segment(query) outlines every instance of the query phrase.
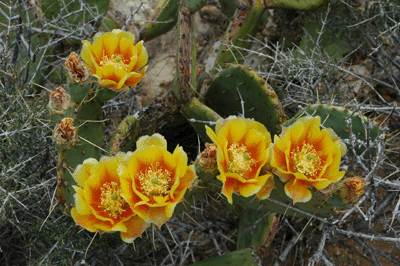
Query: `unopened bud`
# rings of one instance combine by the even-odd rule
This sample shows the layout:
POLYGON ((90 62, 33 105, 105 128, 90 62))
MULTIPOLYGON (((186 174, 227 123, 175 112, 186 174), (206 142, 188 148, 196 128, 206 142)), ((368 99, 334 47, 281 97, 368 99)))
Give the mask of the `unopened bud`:
POLYGON ((57 112, 62 112, 71 107, 71 98, 67 91, 61 87, 59 87, 59 88, 52 92, 50 96, 50 101, 49 106, 52 111, 57 112))
POLYGON ((363 189, 365 185, 363 178, 356 176, 357 177, 353 177, 345 179, 341 181, 338 188, 338 192, 337 192, 341 200, 345 203, 356 203, 363 194, 363 189))
POLYGON ((74 52, 72 52, 67 60, 66 59, 65 66, 67 67, 69 76, 71 80, 75 83, 85 82, 89 77, 91 73, 90 72, 90 71, 85 65, 82 61, 80 57, 74 52))
POLYGON ((64 118, 60 123, 56 125, 55 129, 53 131, 53 139, 55 143, 61 146, 68 146, 74 145, 77 139, 77 131, 76 127, 74 127, 72 118, 64 118))

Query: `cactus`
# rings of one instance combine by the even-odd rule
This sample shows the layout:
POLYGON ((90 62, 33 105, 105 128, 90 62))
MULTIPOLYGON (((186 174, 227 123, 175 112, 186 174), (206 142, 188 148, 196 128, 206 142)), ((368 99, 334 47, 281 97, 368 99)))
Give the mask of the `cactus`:
POLYGON ((173 91, 176 98, 184 103, 188 102, 193 94, 193 91, 196 86, 196 49, 194 29, 194 23, 192 23, 192 15, 186 7, 182 0, 179 7, 178 32, 177 30, 179 43, 178 44, 177 72, 174 81, 174 86, 173 91))
POLYGON ((76 184, 76 183, 71 174, 78 164, 81 164, 86 158, 100 158, 100 148, 102 141, 103 130, 101 122, 102 116, 101 109, 101 105, 97 100, 93 99, 93 100, 85 103, 76 108, 76 113, 73 120, 75 125, 78 129, 78 138, 73 146, 65 147, 60 147, 58 161, 57 169, 59 177, 58 178, 57 188, 58 192, 58 202, 63 212, 69 215, 71 208, 74 204, 74 198, 75 190, 71 187, 76 184))
POLYGON ((255 266, 257 265, 254 261, 252 253, 252 249, 248 248, 246 249, 238 250, 218 257, 207 259, 190 265, 193 266, 197 266, 218 265, 222 265, 243 266, 255 266))
POLYGON ((217 120, 222 118, 220 115, 210 108, 202 103, 196 98, 193 97, 191 101, 188 105, 183 108, 183 113, 201 137, 203 141, 210 142, 210 140, 205 131, 204 123, 208 121, 215 123, 217 120))
POLYGON ((304 10, 308 10, 317 8, 322 5, 327 1, 325 0, 304 0, 300 1, 292 0, 275 0, 271 1, 266 1, 267 8, 284 8, 289 9, 304 10))
POLYGON ((262 244, 274 235, 277 229, 278 220, 274 213, 265 213, 252 209, 246 209, 241 215, 239 220, 237 245, 238 249, 242 249, 250 247, 256 250, 258 250, 262 244))
POLYGON ((244 6, 244 9, 237 9, 236 13, 233 18, 224 36, 223 43, 220 47, 215 64, 215 67, 225 67, 225 63, 242 63, 246 54, 247 53, 239 48, 244 48, 249 49, 252 43, 248 41, 250 36, 254 36, 258 30, 260 25, 265 8, 262 0, 255 0, 253 6, 244 6), (237 47, 228 47, 228 45, 232 45, 237 47))
POLYGON ((111 156, 113 156, 117 154, 120 150, 127 152, 132 145, 136 140, 137 134, 138 136, 139 130, 137 120, 135 116, 126 116, 121 122, 117 128, 116 128, 114 133, 111 138, 108 151, 111 156), (126 141, 124 149, 121 149, 121 145, 124 140, 126 140, 126 141))
POLYGON ((244 112, 244 116, 248 118, 253 118, 265 125, 272 135, 280 133, 280 126, 285 120, 285 114, 276 94, 272 87, 265 82, 258 74, 249 68, 238 65, 230 65, 220 72, 213 80, 204 95, 204 100, 205 104, 214 110, 223 117, 227 117, 230 115, 238 115, 244 112), (244 109, 242 110, 241 101, 243 101, 244 109))
MULTIPOLYGON (((63 19, 67 20, 69 24, 76 25, 81 25, 91 19, 90 13, 82 12, 76 12, 82 9, 80 1, 75 1, 69 0, 65 1, 55 0, 57 1, 44 0, 41 4, 41 9, 42 13, 47 19, 51 19, 64 17, 63 19)), ((107 12, 109 4, 109 0, 102 1, 90 0, 83 0, 86 9, 91 11, 96 10, 100 14, 104 14, 107 12)))
MULTIPOLYGON (((188 205, 194 204, 210 191, 220 192, 226 185, 219 171, 238 175, 251 185, 236 188, 233 184, 229 188, 233 198, 228 198, 230 203, 246 208, 241 217, 238 238, 238 248, 242 250, 196 264, 200 265, 212 263, 254 265, 250 249, 242 249, 250 246, 258 250, 265 241, 270 241, 276 229, 276 213, 300 217, 316 217, 324 221, 357 202, 362 193, 363 181, 359 179, 342 179, 344 171, 339 172, 340 157, 335 157, 337 164, 337 179, 324 186, 313 186, 321 180, 306 180, 313 185, 303 186, 311 196, 296 200, 288 191, 288 185, 291 181, 283 179, 276 171, 279 167, 271 164, 272 147, 270 135, 277 140, 279 134, 286 132, 287 128, 307 114, 320 117, 325 127, 331 127, 336 135, 332 135, 332 144, 339 137, 345 140, 362 139, 376 139, 380 127, 374 126, 365 136, 362 122, 367 120, 363 117, 352 116, 351 112, 343 108, 325 105, 310 105, 288 121, 281 104, 273 88, 254 71, 237 63, 243 61, 243 52, 240 48, 250 48, 250 42, 245 41, 249 36, 254 36, 265 19, 266 9, 270 7, 306 10, 314 8, 322 4, 324 0, 306 1, 238 1, 237 8, 229 1, 220 1, 228 17, 233 17, 216 61, 214 73, 218 72, 198 99, 196 95, 196 50, 193 14, 206 4, 204 0, 160 0, 152 19, 158 22, 172 21, 165 23, 145 23, 142 38, 149 40, 167 31, 178 21, 178 42, 176 75, 174 80, 173 93, 179 110, 193 126, 203 140, 210 143, 209 135, 215 144, 206 143, 206 148, 193 163, 197 179, 194 183, 188 184, 184 200, 178 200, 168 207, 168 218, 185 210, 188 205), (227 156, 225 166, 218 157, 222 153, 209 129, 205 129, 204 124, 214 124, 221 119, 229 117, 233 120, 232 115, 241 116, 255 120, 258 124, 250 129, 253 133, 262 127, 264 131, 261 138, 263 146, 259 161, 250 161, 250 155, 257 152, 257 148, 247 151, 243 143, 227 156), (263 183, 256 190, 252 186, 254 176, 263 176, 263 183), (251 178, 243 172, 252 170, 251 166, 258 163, 257 173, 251 178), (352 127, 351 133, 343 121, 351 115, 352 127), (240 188, 244 191, 250 190, 255 193, 239 195, 240 188), (254 224, 254 231, 247 233, 248 224, 254 224), (235 172, 228 172, 235 159, 235 172), (230 43, 238 48, 226 49, 230 43)), ((128 86, 121 87, 120 83, 132 78, 131 72, 115 82, 114 78, 119 75, 103 77, 101 71, 95 73, 99 85, 93 80, 75 80, 75 78, 85 76, 81 69, 68 78, 67 89, 73 104, 62 110, 53 103, 49 106, 53 114, 51 119, 59 125, 56 130, 55 140, 59 148, 58 171, 59 176, 58 189, 58 197, 62 210, 68 214, 74 203, 75 191, 71 189, 75 182, 71 173, 87 158, 99 159, 102 141, 103 127, 101 121, 101 105, 115 96, 128 86), (63 136, 67 136, 67 140, 59 140, 63 136)), ((107 155, 118 156, 118 151, 128 151, 141 133, 157 131, 157 118, 149 119, 150 115, 143 120, 133 116, 125 117, 115 131, 110 142, 107 155)), ((153 175, 153 179, 146 179, 150 186, 169 181, 169 172, 152 165, 148 171, 153 175)), ((306 168, 308 163, 320 155, 308 146, 293 156, 300 156, 306 168)), ((120 54, 103 60, 114 66, 121 62, 120 54)), ((154 139, 149 138, 141 142, 154 142, 161 147, 161 136, 154 139)), ((144 64, 134 70, 144 75, 144 64)), ((136 49, 138 56, 129 58, 138 58, 142 48, 140 42, 136 49)), ((364 148, 356 148, 357 154, 363 154, 364 148)), ((88 58, 96 53, 83 52, 88 58)), ((92 71, 97 71, 98 65, 92 64, 92 71)), ((125 174, 130 173, 127 165, 124 165, 125 174)), ((164 204, 157 194, 157 204, 164 204)), ((163 192, 169 197, 168 186, 163 192)), ((297 157, 289 157, 297 163, 297 157)), ((154 213, 153 221, 158 220, 154 213)), ((215 128, 222 127, 220 122, 215 128)), ((183 153, 179 146, 176 150, 183 153)), ((255 138, 248 138, 247 143, 255 138)), ((134 206, 139 209, 147 207, 134 206)), ((149 174, 142 178, 149 178, 149 174)), ((78 64, 74 64, 75 70, 78 64)))
POLYGON ((156 21, 154 22, 150 22, 143 25, 143 29, 142 40, 148 41, 158 36, 167 32, 173 28, 175 24, 177 19, 177 15, 179 0, 160 0, 156 7, 155 11, 149 19, 151 21, 156 21))
MULTIPOLYGON (((339 16, 347 17, 347 10, 345 5, 341 2, 330 0, 333 5, 326 6, 322 6, 318 9, 309 13, 305 20, 304 28, 307 33, 303 37, 299 46, 300 51, 295 55, 301 58, 308 50, 313 51, 316 47, 323 50, 326 55, 335 60, 341 59, 343 55, 352 51, 351 47, 342 41, 347 33, 343 31, 334 31, 331 29, 327 29, 320 25, 318 21, 322 20, 319 14, 323 14, 328 19, 329 12, 336 15, 334 16, 339 16)), ((313 56, 317 56, 315 52, 313 56)))
POLYGON ((221 6, 221 11, 231 20, 234 15, 236 10, 236 6, 234 1, 228 0, 219 0, 219 2, 221 6))
POLYGON ((185 4, 187 9, 192 13, 194 13, 201 9, 203 7, 207 4, 207 1, 205 0, 185 0, 185 4))

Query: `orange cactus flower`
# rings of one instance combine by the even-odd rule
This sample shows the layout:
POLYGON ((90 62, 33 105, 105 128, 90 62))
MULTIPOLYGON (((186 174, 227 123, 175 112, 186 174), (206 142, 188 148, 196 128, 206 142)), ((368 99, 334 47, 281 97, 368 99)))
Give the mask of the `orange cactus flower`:
POLYGON ((250 119, 242 118, 230 117, 227 119, 217 121, 216 132, 206 126, 206 130, 207 134, 217 147, 217 159, 218 169, 220 173, 217 177, 223 184, 222 192, 227 198, 228 202, 232 204, 232 194, 235 193, 247 197, 254 195, 261 199, 267 198, 274 187, 271 173, 260 170, 269 162, 270 156, 271 136, 267 129, 260 123, 250 119), (271 179, 266 186, 266 182, 271 179))
POLYGON ((172 217, 175 207, 182 199, 188 188, 191 188, 193 183, 196 178, 193 165, 187 166, 188 159, 186 154, 181 147, 177 146, 172 154, 167 151, 167 143, 164 137, 159 134, 154 134, 151 136, 142 136, 137 142, 137 148, 125 166, 121 165, 119 170, 122 187, 122 193, 133 210, 137 214, 148 223, 153 223, 160 227, 172 217))
POLYGON ((87 159, 80 165, 76 169, 73 174, 75 180, 80 186, 73 186, 76 192, 75 197, 76 206, 71 211, 71 215, 77 224, 85 228, 91 232, 111 232, 120 231, 122 240, 128 243, 132 243, 136 237, 140 237, 149 225, 142 219, 135 214, 125 199, 121 191, 121 185, 117 171, 119 165, 125 163, 131 154, 118 153, 116 157, 103 157, 98 161, 92 158, 87 159))
POLYGON ((100 86, 104 86, 116 91, 120 91, 128 86, 134 87, 144 78, 147 67, 148 55, 146 50, 143 46, 143 40, 134 45, 135 39, 134 35, 132 33, 119 30, 112 30, 114 31, 102 34, 96 34, 92 45, 85 40, 82 47, 81 56, 91 70, 92 76, 96 77, 100 86))
POLYGON ((346 153, 346 147, 331 129, 320 129, 321 117, 303 117, 298 119, 292 126, 284 129, 280 137, 275 136, 271 164, 275 169, 275 174, 277 174, 282 182, 287 182, 284 187, 286 194, 295 202, 306 202, 310 200, 312 196, 310 189, 314 187, 318 190, 326 189, 332 183, 338 182, 344 175, 346 171, 339 171, 339 166, 341 161, 341 157, 346 153))

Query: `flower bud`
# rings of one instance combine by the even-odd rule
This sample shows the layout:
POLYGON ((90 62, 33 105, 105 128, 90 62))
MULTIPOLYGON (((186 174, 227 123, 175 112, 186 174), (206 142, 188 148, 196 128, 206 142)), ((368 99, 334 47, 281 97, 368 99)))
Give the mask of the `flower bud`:
POLYGON ((73 119, 71 118, 65 118, 59 123, 58 123, 53 131, 53 139, 56 144, 60 146, 65 146, 69 147, 70 145, 74 145, 77 139, 77 130, 75 126, 73 124, 73 119))
POLYGON ((68 74, 71 80, 75 83, 85 82, 89 77, 91 73, 89 69, 84 65, 80 57, 74 52, 72 52, 67 60, 66 59, 65 66, 66 66, 68 70, 68 74))
POLYGON ((338 194, 340 198, 345 204, 350 203, 356 203, 363 194, 363 189, 365 185, 363 178, 356 176, 357 177, 353 177, 345 179, 339 183, 338 190, 337 194, 338 194))
POLYGON ((71 98, 67 91, 64 88, 60 87, 59 88, 52 92, 50 96, 50 101, 49 106, 52 111, 57 113, 62 112, 66 110, 71 107, 71 98))

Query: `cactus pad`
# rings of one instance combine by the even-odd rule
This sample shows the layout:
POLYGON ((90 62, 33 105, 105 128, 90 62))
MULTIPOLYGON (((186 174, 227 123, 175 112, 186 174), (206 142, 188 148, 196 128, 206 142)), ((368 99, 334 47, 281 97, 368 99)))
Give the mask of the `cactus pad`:
POLYGON ((230 115, 239 115, 243 113, 246 118, 253 118, 264 125, 272 135, 280 133, 280 124, 285 120, 285 116, 283 108, 273 88, 269 85, 255 72, 248 68, 238 65, 229 65, 216 76, 210 85, 204 96, 205 98, 204 103, 223 117, 227 117, 230 115), (241 97, 244 102, 244 110, 242 110, 241 97))

